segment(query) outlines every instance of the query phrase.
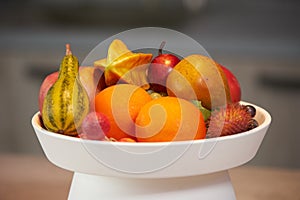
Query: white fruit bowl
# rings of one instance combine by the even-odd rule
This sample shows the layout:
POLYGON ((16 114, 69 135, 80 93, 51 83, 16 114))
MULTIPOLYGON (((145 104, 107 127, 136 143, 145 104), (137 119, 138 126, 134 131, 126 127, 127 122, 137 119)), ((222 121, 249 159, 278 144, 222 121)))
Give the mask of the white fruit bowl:
POLYGON ((254 105, 257 111, 255 118, 259 123, 258 127, 249 131, 234 135, 208 139, 191 141, 173 142, 149 143, 136 143, 97 141, 87 140, 71 137, 50 132, 41 127, 39 116, 39 112, 35 114, 32 119, 32 125, 36 133, 45 154, 52 163, 62 168, 75 172, 69 195, 69 199, 73 200, 78 199, 99 199, 99 194, 102 199, 123 199, 127 200, 143 199, 143 200, 160 198, 167 199, 197 199, 201 198, 208 199, 235 199, 234 192, 227 171, 228 169, 239 166, 249 161, 255 156, 271 122, 271 116, 266 110, 254 105))

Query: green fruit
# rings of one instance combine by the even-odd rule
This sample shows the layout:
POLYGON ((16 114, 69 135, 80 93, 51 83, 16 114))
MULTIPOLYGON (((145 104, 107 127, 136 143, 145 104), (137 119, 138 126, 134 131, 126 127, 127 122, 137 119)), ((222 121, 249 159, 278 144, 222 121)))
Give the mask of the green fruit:
POLYGON ((201 102, 196 100, 192 100, 191 102, 200 110, 203 116, 204 120, 204 121, 208 120, 211 114, 211 111, 202 106, 201 102))
POLYGON ((68 135, 77 135, 76 129, 82 122, 82 121, 89 112, 89 98, 87 93, 81 83, 78 76, 78 72, 79 68, 78 59, 74 56, 72 54, 70 50, 70 46, 66 44, 66 55, 63 59, 60 67, 58 79, 52 86, 49 90, 45 98, 43 105, 43 111, 42 116, 43 122, 46 128, 50 131, 68 135))

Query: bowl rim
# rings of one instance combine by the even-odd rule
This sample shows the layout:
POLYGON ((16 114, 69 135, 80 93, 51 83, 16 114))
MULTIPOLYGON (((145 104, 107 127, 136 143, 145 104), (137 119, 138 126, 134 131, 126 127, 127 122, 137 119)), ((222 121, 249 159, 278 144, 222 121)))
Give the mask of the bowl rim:
POLYGON ((245 105, 251 105, 255 107, 256 108, 256 112, 260 112, 263 115, 264 119, 262 123, 257 127, 253 129, 240 133, 232 135, 225 136, 212 138, 207 138, 196 140, 175 141, 163 142, 134 142, 136 143, 128 142, 120 142, 116 141, 116 142, 93 140, 79 138, 60 134, 49 131, 45 129, 40 125, 39 120, 39 116, 40 112, 39 111, 34 114, 32 118, 31 123, 34 128, 35 129, 39 129, 42 133, 54 138, 72 141, 77 142, 81 142, 93 144, 110 145, 111 145, 112 142, 114 145, 123 146, 137 146, 135 147, 141 146, 145 147, 149 146, 150 147, 170 145, 170 144, 175 145, 185 145, 201 143, 219 141, 217 142, 235 139, 256 133, 256 132, 260 132, 260 130, 267 128, 270 124, 272 120, 270 113, 263 108, 252 103, 247 102, 243 101, 240 101, 241 104, 245 105))

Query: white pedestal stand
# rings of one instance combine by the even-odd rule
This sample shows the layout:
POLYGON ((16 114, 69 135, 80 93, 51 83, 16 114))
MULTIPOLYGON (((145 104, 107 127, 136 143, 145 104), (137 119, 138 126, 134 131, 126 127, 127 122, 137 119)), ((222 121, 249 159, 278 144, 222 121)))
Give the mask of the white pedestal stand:
POLYGON ((164 200, 235 200, 235 194, 227 170, 241 165, 252 159, 256 154, 271 122, 271 117, 269 113, 263 109, 254 105, 257 111, 255 118, 259 123, 259 127, 246 132, 230 136, 194 141, 187 141, 168 143, 137 143, 107 142, 84 140, 49 132, 41 127, 37 112, 32 119, 32 124, 43 149, 49 161, 62 168, 75 172, 69 194, 69 200, 153 200, 161 199, 164 200), (146 152, 153 152, 153 154, 142 154, 146 152), (139 172, 150 172, 152 173, 136 173, 139 172), (173 158, 178 158, 175 163, 173 158), (122 174, 121 170, 126 171, 122 174), (138 168, 136 163, 139 163, 138 168))
POLYGON ((90 175, 79 173, 74 173, 69 195, 68 200, 80 200, 84 199, 93 200, 152 200, 160 199, 167 200, 197 200, 201 199, 210 200, 236 200, 234 191, 227 170, 219 172, 205 175, 177 178, 154 179, 124 178, 120 178, 100 176, 90 175))

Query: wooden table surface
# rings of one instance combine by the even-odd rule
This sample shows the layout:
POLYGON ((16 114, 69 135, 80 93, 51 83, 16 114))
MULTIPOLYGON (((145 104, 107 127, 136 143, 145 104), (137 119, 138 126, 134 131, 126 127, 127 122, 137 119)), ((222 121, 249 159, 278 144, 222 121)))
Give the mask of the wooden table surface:
MULTIPOLYGON (((69 187, 70 187, 72 177, 72 173, 57 167, 50 163, 45 157, 41 156, 6 154, 0 154, 0 200, 63 200, 67 199, 69 187)), ((236 192, 237 200, 300 200, 300 170, 261 167, 245 166, 230 169, 230 174, 234 188, 236 192)))

